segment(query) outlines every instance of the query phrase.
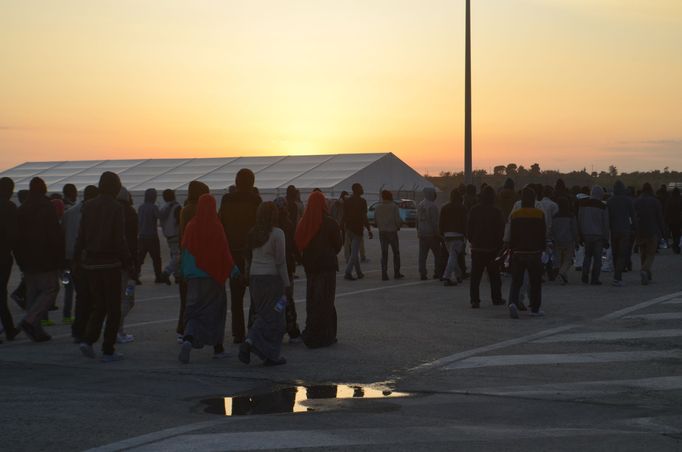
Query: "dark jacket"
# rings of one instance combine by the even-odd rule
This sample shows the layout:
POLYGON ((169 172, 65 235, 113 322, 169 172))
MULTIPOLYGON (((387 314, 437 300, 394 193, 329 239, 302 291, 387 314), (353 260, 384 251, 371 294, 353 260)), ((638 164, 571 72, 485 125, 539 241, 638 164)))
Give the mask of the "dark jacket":
POLYGON ((496 204, 506 221, 509 217, 514 205, 518 199, 518 196, 516 192, 513 188, 504 188, 497 194, 496 204))
POLYGON ((636 229, 636 216, 632 199, 627 195, 625 187, 621 181, 617 181, 614 186, 613 196, 607 201, 607 205, 609 217, 609 223, 612 235, 621 234, 630 234, 636 229))
POLYGON ((682 199, 679 195, 675 194, 671 194, 668 198, 666 202, 665 209, 665 220, 667 224, 672 225, 682 224, 682 199))
POLYGON ((138 216, 130 201, 129 192, 124 188, 122 188, 117 197, 118 202, 122 205, 124 216, 124 230, 126 241, 131 257, 132 267, 136 268, 137 257, 138 253, 138 216))
POLYGON ((637 229, 636 233, 637 237, 644 238, 656 237, 660 239, 663 235, 664 228, 663 223, 662 210, 660 202, 655 196, 644 193, 634 201, 634 208, 636 213, 637 223, 637 229))
POLYGON ((65 249, 64 236, 54 206, 46 196, 35 193, 31 193, 25 203, 17 209, 17 238, 14 253, 21 270, 26 273, 40 273, 59 270, 64 267, 65 255, 65 249))
POLYGON ((256 220, 256 212, 261 202, 261 198, 255 193, 251 191, 235 191, 237 192, 225 194, 222 199, 219 214, 233 257, 240 258, 245 256, 248 248, 248 239, 249 231, 254 227, 256 220))
POLYGON ((295 242, 295 229, 291 221, 288 216, 288 209, 287 214, 285 218, 281 209, 278 222, 278 227, 284 232, 285 238, 285 251, 287 267, 289 274, 293 273, 295 269, 298 251, 295 242))
POLYGON ((364 228, 369 226, 367 215, 367 203, 365 199, 360 196, 353 195, 345 199, 343 211, 343 218, 342 222, 345 230, 349 231, 362 237, 364 228))
POLYGON ((75 250, 75 258, 84 269, 91 270, 101 270, 119 268, 131 270, 133 262, 126 239, 124 207, 110 194, 102 194, 84 204, 78 237, 75 250))
POLYGON ((510 247, 513 252, 522 254, 539 253, 544 252, 546 245, 546 225, 543 210, 536 208, 522 208, 513 212, 510 216, 510 247))
POLYGON ((601 200, 590 197, 580 201, 578 205, 578 223, 579 233, 582 240, 591 239, 601 239, 608 242, 609 238, 609 213, 605 205, 601 200))
POLYGON ((0 258, 5 258, 10 255, 15 243, 17 235, 17 209, 14 203, 8 200, 0 200, 0 258))
POLYGON ((303 250, 302 257, 304 269, 307 274, 331 271, 338 271, 338 264, 337 255, 341 249, 342 245, 342 239, 340 229, 337 223, 332 217, 325 215, 320 229, 314 238, 310 242, 307 247, 303 250))
POLYGON ((159 207, 156 205, 157 191, 152 188, 146 190, 144 203, 138 208, 138 228, 140 237, 154 237, 158 236, 158 231, 157 226, 159 218, 159 207))
POLYGON ((469 213, 467 231, 467 237, 471 244, 472 251, 481 251, 494 252, 500 249, 503 243, 503 237, 506 222, 498 208, 491 204, 485 204, 481 203, 474 206, 469 213))
POLYGON ((563 213, 559 212, 553 218, 551 229, 550 238, 558 246, 562 246, 575 245, 578 241, 578 229, 576 217, 570 212, 563 213))
POLYGON ((460 203, 447 202, 441 209, 439 219, 439 227, 440 235, 444 236, 448 233, 455 233, 465 235, 467 230, 467 209, 460 203))

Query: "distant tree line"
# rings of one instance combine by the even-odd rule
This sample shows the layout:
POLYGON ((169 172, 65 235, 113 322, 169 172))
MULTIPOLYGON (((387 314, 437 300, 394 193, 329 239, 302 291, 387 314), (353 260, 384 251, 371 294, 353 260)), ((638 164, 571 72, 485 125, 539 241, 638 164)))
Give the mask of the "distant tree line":
MULTIPOLYGON (((586 186, 590 187, 597 185, 611 189, 616 180, 621 180, 625 185, 639 188, 647 181, 657 188, 661 185, 682 184, 682 172, 676 171, 670 171, 667 166, 662 171, 658 170, 645 172, 636 171, 620 173, 615 165, 609 166, 608 171, 596 171, 588 172, 586 168, 578 171, 564 172, 556 170, 542 170, 538 163, 531 164, 529 168, 513 163, 495 166, 492 173, 481 169, 473 171, 474 184, 478 186, 484 183, 496 188, 502 186, 507 178, 512 178, 518 188, 530 183, 539 183, 553 186, 560 177, 565 183, 567 187, 576 186, 586 186)), ((464 182, 464 173, 444 171, 437 176, 424 176, 442 190, 448 190, 458 186, 464 182)))

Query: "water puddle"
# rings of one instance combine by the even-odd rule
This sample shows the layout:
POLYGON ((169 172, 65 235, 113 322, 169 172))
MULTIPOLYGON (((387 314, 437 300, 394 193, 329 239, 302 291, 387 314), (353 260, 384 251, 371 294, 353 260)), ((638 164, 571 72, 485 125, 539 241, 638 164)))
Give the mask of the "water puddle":
POLYGON ((323 408, 314 402, 332 401, 352 399, 383 399, 412 396, 412 394, 392 391, 391 389, 373 386, 351 385, 312 385, 310 386, 295 386, 275 387, 272 391, 246 394, 229 397, 221 397, 202 400, 202 404, 206 405, 204 412, 224 416, 239 416, 284 413, 299 413, 319 411, 323 408))

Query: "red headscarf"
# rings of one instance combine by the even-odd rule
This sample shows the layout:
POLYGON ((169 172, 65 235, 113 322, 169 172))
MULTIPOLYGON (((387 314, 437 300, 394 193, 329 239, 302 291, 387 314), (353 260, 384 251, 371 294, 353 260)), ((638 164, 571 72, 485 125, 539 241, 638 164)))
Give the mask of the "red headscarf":
POLYGON ((209 194, 202 194, 199 199, 196 214, 184 231, 182 242, 182 246, 190 252, 195 260, 197 267, 209 274, 217 283, 224 284, 231 273, 234 263, 223 227, 217 215, 215 198, 209 194))
POLYGON ((303 251, 318 233, 323 222, 324 215, 327 211, 326 197, 320 192, 314 192, 309 196, 307 206, 303 215, 298 225, 295 236, 296 245, 300 251, 303 251))

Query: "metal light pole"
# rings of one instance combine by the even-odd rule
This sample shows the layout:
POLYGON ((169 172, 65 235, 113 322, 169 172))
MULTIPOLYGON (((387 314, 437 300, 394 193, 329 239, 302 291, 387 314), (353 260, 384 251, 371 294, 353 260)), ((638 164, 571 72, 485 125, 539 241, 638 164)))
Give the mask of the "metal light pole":
POLYGON ((473 183, 472 166, 472 118, 471 79, 471 31, 470 8, 470 0, 466 0, 466 26, 465 49, 465 126, 464 173, 466 184, 473 183))

